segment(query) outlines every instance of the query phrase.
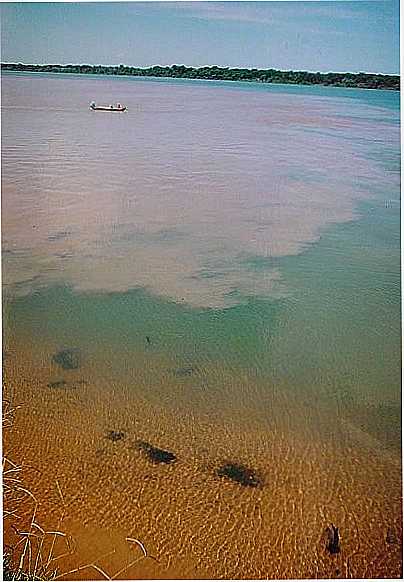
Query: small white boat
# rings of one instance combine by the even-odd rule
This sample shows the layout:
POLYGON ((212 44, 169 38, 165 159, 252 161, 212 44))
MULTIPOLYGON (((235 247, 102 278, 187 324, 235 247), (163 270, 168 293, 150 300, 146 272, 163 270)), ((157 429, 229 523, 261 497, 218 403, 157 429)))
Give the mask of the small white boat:
POLYGON ((127 110, 126 106, 124 106, 120 104, 106 106, 96 105, 93 101, 90 105, 90 109, 94 110, 95 111, 125 111, 127 110))

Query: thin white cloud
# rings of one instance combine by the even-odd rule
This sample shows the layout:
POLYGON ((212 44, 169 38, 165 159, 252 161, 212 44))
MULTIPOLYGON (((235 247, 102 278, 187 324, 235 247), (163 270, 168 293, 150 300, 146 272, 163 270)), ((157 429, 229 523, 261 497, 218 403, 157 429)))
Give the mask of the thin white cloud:
POLYGON ((241 3, 235 3, 231 2, 225 3, 205 2, 185 3, 185 2, 180 5, 188 14, 184 13, 187 16, 207 19, 210 20, 223 20, 244 22, 271 23, 275 22, 273 16, 265 9, 266 15, 262 15, 262 6, 258 10, 254 4, 245 2, 245 6, 240 6, 241 3))
MULTIPOLYGON (((357 0, 353 3, 348 0, 322 1, 324 0, 291 0, 271 0, 254 2, 244 1, 234 2, 230 1, 216 2, 192 2, 184 1, 175 3, 175 7, 184 17, 211 20, 219 20, 269 24, 281 23, 284 19, 286 10, 295 11, 298 7, 305 10, 306 15, 314 18, 321 17, 336 19, 347 20, 366 17, 367 13, 360 5, 364 0, 357 0)), ((170 1, 166 7, 173 6, 170 1)))

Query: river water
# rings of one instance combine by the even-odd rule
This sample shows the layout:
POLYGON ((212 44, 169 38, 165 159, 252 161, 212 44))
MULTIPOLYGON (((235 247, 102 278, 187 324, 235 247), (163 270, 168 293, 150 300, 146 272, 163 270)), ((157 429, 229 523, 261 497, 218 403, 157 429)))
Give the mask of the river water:
POLYGON ((102 563, 112 573, 132 558, 125 537, 139 538, 158 561, 146 558, 122 573, 123 578, 214 578, 395 577, 401 575, 401 444, 400 169, 399 93, 384 91, 56 74, 2 74, 2 212, 4 365, 5 393, 21 406, 7 442, 20 460, 38 467, 31 484, 41 501, 42 518, 51 528, 58 511, 57 480, 66 500, 64 527, 76 541, 76 551, 60 569, 96 560, 112 548, 117 552, 102 563), (246 486, 218 474, 230 462, 250 468, 260 485, 246 486), (339 527, 342 551, 330 556, 324 541, 324 529, 332 523, 339 527), (140 441, 176 454, 174 463, 152 463, 140 441), (92 99, 101 104, 125 103, 126 113, 93 112, 87 107, 92 99), (121 440, 110 440, 110 430, 123 433, 121 440))

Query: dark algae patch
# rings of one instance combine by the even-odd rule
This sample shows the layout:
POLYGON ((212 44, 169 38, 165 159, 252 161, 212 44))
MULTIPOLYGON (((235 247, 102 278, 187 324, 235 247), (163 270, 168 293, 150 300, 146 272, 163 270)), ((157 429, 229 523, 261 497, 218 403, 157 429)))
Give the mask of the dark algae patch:
POLYGON ((76 348, 71 349, 65 349, 60 351, 53 355, 52 360, 54 363, 58 364, 61 368, 65 370, 69 370, 78 369, 80 366, 80 351, 76 348))
POLYGON ((65 387, 67 383, 66 381, 62 379, 63 380, 58 380, 49 382, 47 385, 50 388, 60 388, 65 387))
POLYGON ((394 531, 390 526, 387 531, 386 538, 386 543, 390 545, 399 543, 399 538, 395 535, 394 531))
POLYGON ((327 551, 331 554, 336 554, 340 552, 340 544, 339 529, 332 524, 326 528, 326 547, 327 551))
POLYGON ((217 476, 227 478, 243 486, 256 487, 263 485, 261 481, 254 471, 241 464, 231 463, 233 462, 227 462, 220 467, 217 471, 217 476))
POLYGON ((178 378, 185 377, 189 377, 196 373, 198 371, 196 367, 190 366, 183 366, 185 367, 181 367, 173 369, 172 372, 175 377, 180 377, 178 378))
POLYGON ((138 449, 145 453, 149 460, 156 464, 168 464, 172 463, 176 461, 176 455, 173 453, 159 448, 154 446, 147 442, 143 441, 137 441, 136 445, 138 449))
POLYGON ((48 388, 54 389, 65 388, 72 389, 76 389, 87 384, 87 381, 83 379, 79 380, 72 381, 67 381, 63 379, 59 379, 61 380, 51 380, 47 385, 48 388))
POLYGON ((111 430, 107 433, 106 438, 108 439, 112 441, 112 442, 116 442, 124 439, 126 435, 125 434, 123 431, 119 431, 111 430))

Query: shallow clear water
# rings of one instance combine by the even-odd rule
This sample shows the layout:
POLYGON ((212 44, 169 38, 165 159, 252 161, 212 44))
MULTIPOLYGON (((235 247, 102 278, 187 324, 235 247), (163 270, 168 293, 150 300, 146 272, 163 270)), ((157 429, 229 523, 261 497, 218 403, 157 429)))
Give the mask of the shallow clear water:
MULTIPOLYGON (((106 472, 111 461, 101 445, 107 429, 123 427, 134 439, 136 435, 183 454, 186 475, 181 483, 174 467, 145 502, 150 518, 129 511, 164 556, 171 552, 211 577, 311 577, 317 562, 317 573, 330 577, 336 574, 318 548, 306 562, 293 536, 316 536, 326 521, 338 519, 345 527, 347 549, 339 565, 357 576, 394 574, 401 568, 400 559, 368 540, 369 526, 381 540, 388 526, 401 531, 400 476, 401 395, 399 94, 391 92, 241 84, 53 75, 4 75, 2 80, 3 132, 3 302, 7 381, 18 398, 28 401, 36 422, 22 422, 16 433, 36 435, 48 427, 47 442, 20 446, 21 455, 34 455, 70 483, 73 469, 88 468, 88 481, 80 486, 88 516, 104 507, 105 527, 116 525, 117 506, 135 485, 125 482, 121 493, 113 490, 106 472), (189 503, 221 494, 220 484, 197 480, 229 456, 257 467, 269 482, 277 482, 251 500, 245 491, 242 505, 233 484, 216 521, 204 520, 204 510, 194 512, 187 526, 157 505, 159 496, 169 500, 177 490, 176 512, 189 511, 189 503), (240 538, 227 535, 226 515, 246 527, 252 503, 272 508, 277 516, 275 531, 269 514, 263 518, 261 543, 253 525, 246 550, 235 563, 240 538), (63 372, 51 357, 67 347, 80 350, 80 369, 63 372), (120 101, 129 107, 125 114, 95 113, 87 108, 91 99, 101 103, 120 101), (225 549, 225 556, 205 556, 205 525, 225 549), (303 479, 307 513, 297 512, 295 479, 303 479), (107 479, 97 500, 88 492, 101 474, 107 479), (67 386, 57 392, 46 384, 64 379, 67 386), (381 561, 368 572, 376 551, 381 561), (382 478, 381 491, 367 490, 382 478), (332 491, 338 500, 334 509, 327 492, 332 491), (278 556, 268 559, 267 543, 278 556), (103 454, 90 461, 100 445, 103 454), (191 536, 200 532, 200 546, 191 536)), ((141 481, 151 471, 126 453, 117 461, 122 472, 133 470, 141 481)), ((79 536, 86 519, 71 508, 72 527, 79 536)), ((184 572, 174 559, 166 564, 176 574, 184 572)))

